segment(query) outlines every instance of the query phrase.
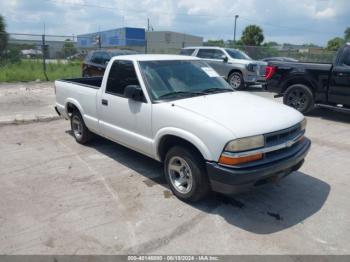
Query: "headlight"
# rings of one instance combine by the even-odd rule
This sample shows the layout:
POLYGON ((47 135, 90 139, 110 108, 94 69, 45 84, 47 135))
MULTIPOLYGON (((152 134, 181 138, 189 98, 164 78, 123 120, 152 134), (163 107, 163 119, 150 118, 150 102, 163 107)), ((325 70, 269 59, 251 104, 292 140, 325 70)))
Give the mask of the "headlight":
POLYGON ((256 64, 247 64, 246 67, 248 71, 255 72, 255 70, 257 66, 256 64))
POLYGON ((226 151, 232 152, 236 152, 243 151, 251 149, 259 148, 264 146, 264 136, 262 135, 256 135, 258 136, 254 136, 233 140, 226 145, 225 150, 226 151))
POLYGON ((305 117, 300 123, 300 127, 303 132, 306 128, 307 122, 306 118, 305 117))

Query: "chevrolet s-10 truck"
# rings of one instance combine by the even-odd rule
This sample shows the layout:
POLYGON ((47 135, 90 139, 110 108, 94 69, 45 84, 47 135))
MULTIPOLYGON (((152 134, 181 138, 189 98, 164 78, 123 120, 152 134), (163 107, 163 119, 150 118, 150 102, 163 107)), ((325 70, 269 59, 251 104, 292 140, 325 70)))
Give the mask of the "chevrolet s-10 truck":
POLYGON ((77 142, 82 144, 87 143, 93 134, 97 134, 163 163, 165 176, 172 191, 180 200, 195 201, 207 195, 210 190, 230 194, 282 178, 300 168, 303 163, 311 144, 310 140, 304 136, 306 123, 304 116, 293 108, 244 92, 236 91, 204 61, 194 57, 173 55, 128 55, 111 58, 103 77, 97 77, 59 80, 55 82, 56 104, 56 111, 71 122, 71 128, 77 142))

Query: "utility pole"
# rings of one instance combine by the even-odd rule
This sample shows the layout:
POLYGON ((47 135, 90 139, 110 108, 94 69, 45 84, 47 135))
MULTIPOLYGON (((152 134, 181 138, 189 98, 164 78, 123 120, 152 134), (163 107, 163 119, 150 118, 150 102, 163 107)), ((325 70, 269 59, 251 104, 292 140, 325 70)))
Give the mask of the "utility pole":
POLYGON ((151 19, 147 18, 147 30, 145 36, 145 52, 147 55, 148 51, 148 37, 150 29, 150 20, 151 19))
POLYGON ((46 58, 47 48, 45 38, 45 34, 43 34, 42 37, 42 57, 43 67, 43 71, 46 81, 48 81, 48 78, 46 70, 46 58))
POLYGON ((101 36, 101 28, 99 24, 98 29, 98 46, 100 50, 102 46, 101 39, 102 41, 101 36))
POLYGON ((239 16, 240 15, 235 15, 234 30, 234 45, 236 42, 236 28, 237 20, 239 16))

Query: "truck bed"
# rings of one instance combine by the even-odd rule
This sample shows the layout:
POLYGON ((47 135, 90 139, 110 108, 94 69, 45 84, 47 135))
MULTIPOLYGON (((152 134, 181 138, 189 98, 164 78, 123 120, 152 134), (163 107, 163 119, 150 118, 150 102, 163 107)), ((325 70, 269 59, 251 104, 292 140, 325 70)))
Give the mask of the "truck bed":
POLYGON ((91 88, 98 89, 101 87, 103 77, 101 76, 97 76, 99 77, 91 77, 77 78, 63 79, 58 81, 61 81, 76 84, 77 84, 91 88))
POLYGON ((275 61, 271 61, 267 64, 270 65, 275 66, 278 68, 287 70, 290 69, 298 69, 309 70, 313 70, 330 71, 332 66, 332 64, 326 63, 320 63, 300 62, 291 62, 275 61))

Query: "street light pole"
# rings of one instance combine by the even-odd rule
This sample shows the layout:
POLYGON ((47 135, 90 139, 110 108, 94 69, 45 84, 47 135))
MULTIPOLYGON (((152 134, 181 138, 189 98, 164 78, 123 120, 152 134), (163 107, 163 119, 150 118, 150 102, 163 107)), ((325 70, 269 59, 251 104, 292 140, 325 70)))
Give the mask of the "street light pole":
POLYGON ((236 28, 237 20, 239 16, 240 15, 235 15, 234 31, 234 43, 236 43, 236 28))

